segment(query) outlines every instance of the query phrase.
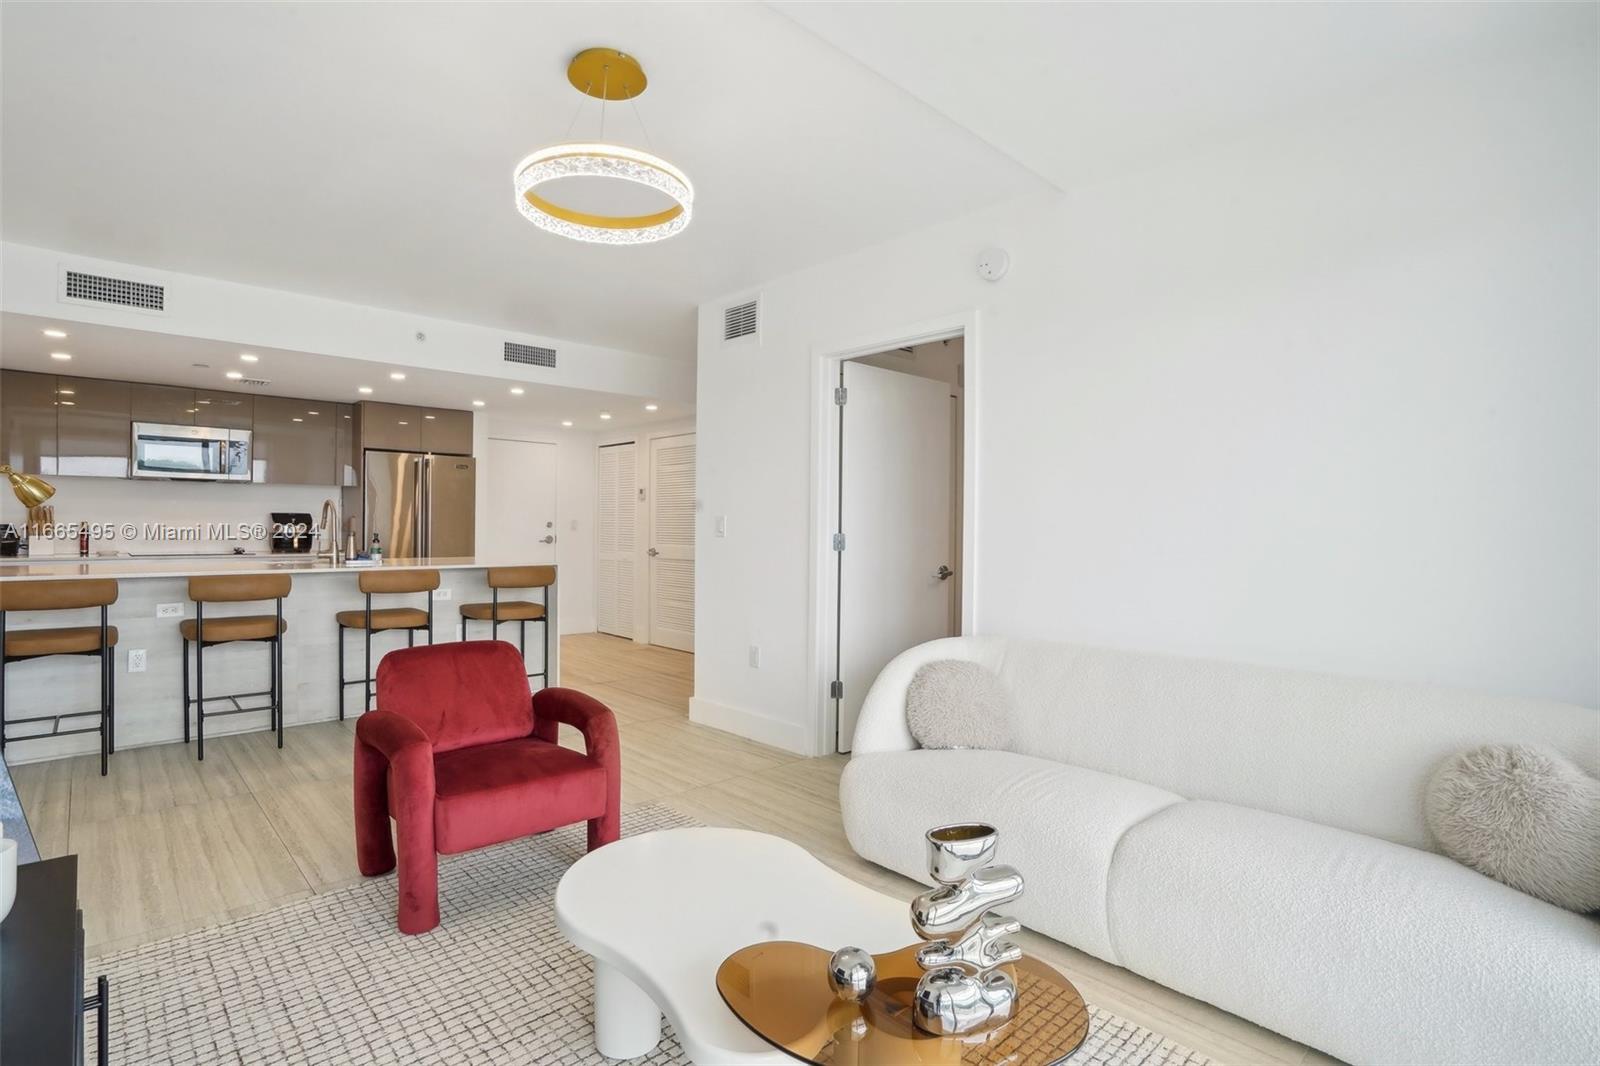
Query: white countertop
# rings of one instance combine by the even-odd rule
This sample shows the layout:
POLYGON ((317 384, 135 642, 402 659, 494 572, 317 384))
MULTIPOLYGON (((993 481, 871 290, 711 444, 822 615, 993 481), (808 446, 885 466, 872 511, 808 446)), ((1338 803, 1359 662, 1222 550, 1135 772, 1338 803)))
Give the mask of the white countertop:
POLYGON ((385 558, 377 565, 334 565, 329 560, 310 554, 264 554, 242 556, 179 556, 169 559, 148 557, 137 558, 122 554, 92 555, 88 557, 46 556, 22 559, 0 559, 0 580, 113 578, 120 579, 159 578, 185 578, 198 576, 290 573, 297 574, 354 573, 376 569, 481 569, 492 564, 472 557, 385 558))

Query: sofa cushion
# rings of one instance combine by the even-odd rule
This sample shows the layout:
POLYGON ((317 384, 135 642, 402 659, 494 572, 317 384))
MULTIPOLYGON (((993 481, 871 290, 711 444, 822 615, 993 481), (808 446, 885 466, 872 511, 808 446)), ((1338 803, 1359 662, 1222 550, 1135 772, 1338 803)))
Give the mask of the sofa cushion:
POLYGON ((1519 744, 1484 745, 1449 758, 1432 774, 1425 799, 1426 823, 1446 855, 1515 888, 1579 913, 1600 911, 1600 782, 1554 752, 1519 744))
POLYGON ((996 861, 1015 865, 1026 879, 1025 895, 1006 911, 1028 925, 1101 958, 1116 961, 1107 932, 1106 877, 1118 840, 1129 827, 1182 799, 1172 793, 1118 777, 1014 753, 982 750, 918 750, 853 756, 841 779, 841 803, 848 840, 859 855, 924 883, 929 883, 923 833, 938 825, 971 820, 989 821, 1000 831, 996 861))
POLYGON ((582 753, 532 737, 435 754, 435 843, 440 854, 460 852, 598 817, 605 811, 607 778, 602 766, 582 753))
POLYGON ((913 677, 906 696, 907 724, 914 739, 923 748, 968 748, 1006 750, 1011 747, 1011 699, 999 677, 982 664, 960 660, 940 660, 923 665, 913 677))
POLYGON ((1124 966, 1351 1062, 1449 1062, 1600 1061, 1600 924, 1513 890, 1442 856, 1288 817, 1215 802, 1187 802, 1170 806, 1128 830, 1118 847, 1109 878, 1110 939, 1124 966))

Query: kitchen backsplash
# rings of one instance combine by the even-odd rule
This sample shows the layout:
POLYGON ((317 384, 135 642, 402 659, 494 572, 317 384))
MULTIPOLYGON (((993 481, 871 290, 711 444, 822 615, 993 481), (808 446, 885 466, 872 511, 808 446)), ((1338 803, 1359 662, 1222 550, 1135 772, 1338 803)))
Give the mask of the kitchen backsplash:
MULTIPOLYGON (((106 535, 91 540, 91 551, 178 552, 239 547, 249 551, 270 552, 267 536, 238 539, 239 535, 270 532, 271 512, 308 512, 316 522, 325 499, 340 500, 339 489, 329 486, 240 484, 83 477, 59 477, 50 479, 58 491, 50 501, 56 525, 90 524, 106 535)), ((0 520, 22 528, 27 513, 9 490, 0 494, 0 520)))

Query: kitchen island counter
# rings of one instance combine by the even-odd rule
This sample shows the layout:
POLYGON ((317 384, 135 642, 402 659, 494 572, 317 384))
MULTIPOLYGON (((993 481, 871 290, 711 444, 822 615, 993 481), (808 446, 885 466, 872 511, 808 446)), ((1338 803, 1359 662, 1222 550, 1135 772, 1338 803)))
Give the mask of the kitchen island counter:
MULTIPOLYGON (((114 653, 117 748, 183 741, 183 654, 179 623, 196 618, 195 604, 188 599, 188 579, 201 576, 287 574, 294 580, 283 605, 286 746, 295 744, 294 725, 340 718, 361 714, 362 686, 338 687, 338 648, 344 643, 346 677, 360 678, 365 660, 363 631, 339 627, 336 613, 363 609, 367 598, 358 589, 358 575, 367 571, 436 569, 441 583, 433 595, 432 643, 463 640, 460 604, 492 601, 485 559, 469 557, 387 559, 375 566, 336 565, 313 555, 268 553, 254 556, 205 555, 165 558, 118 556, 32 558, 0 561, 0 584, 24 580, 67 581, 108 578, 120 581, 118 600, 109 607, 109 624, 118 629, 114 653)), ((7 716, 17 718, 97 707, 99 702, 99 673, 90 657, 56 656, 10 663, 5 672, 7 716)), ((267 687, 268 658, 261 643, 209 645, 205 653, 205 690, 209 701, 226 693, 259 692, 267 687)), ((559 683, 559 572, 556 585, 543 590, 501 589, 501 600, 545 600, 549 640, 536 621, 525 625, 528 672, 540 674, 546 647, 550 655, 550 684, 559 683)), ((89 734, 17 741, 27 727, 11 725, 4 754, 11 764, 98 751, 98 736, 89 734)), ((8 634, 35 627, 98 626, 98 608, 78 611, 9 611, 4 619, 8 634)), ((207 720, 207 737, 267 729, 266 711, 207 720)), ((273 613, 270 601, 208 604, 205 619, 273 613)), ((428 606, 427 593, 374 595, 373 609, 428 606)), ((407 646, 406 633, 378 631, 373 638, 373 668, 385 652, 407 646)), ((517 644, 525 629, 514 622, 499 628, 499 636, 517 644)), ((470 621, 472 639, 487 639, 489 623, 470 621)), ((497 560, 492 565, 537 565, 528 560, 497 560)), ((413 636, 418 646, 430 641, 421 630, 413 636)), ((112 754, 109 773, 118 774, 118 758, 112 754)))
POLYGON ((153 555, 105 554, 87 556, 46 556, 0 559, 0 581, 13 580, 99 578, 130 579, 165 577, 178 578, 219 575, 356 573, 374 569, 432 569, 447 570, 478 569, 501 563, 491 563, 468 556, 401 559, 386 558, 376 564, 333 563, 328 558, 307 554, 173 554, 169 559, 153 555))

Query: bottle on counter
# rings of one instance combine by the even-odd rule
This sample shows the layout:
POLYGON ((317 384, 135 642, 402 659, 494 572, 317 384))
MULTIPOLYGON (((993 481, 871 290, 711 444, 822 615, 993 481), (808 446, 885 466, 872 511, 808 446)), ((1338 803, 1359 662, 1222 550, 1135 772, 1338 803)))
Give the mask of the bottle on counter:
POLYGON ((376 561, 382 559, 383 550, 378 533, 372 536, 369 552, 370 557, 376 561))
POLYGON ((78 531, 78 553, 80 557, 87 557, 89 554, 89 545, 90 541, 89 532, 87 525, 80 525, 78 531))

